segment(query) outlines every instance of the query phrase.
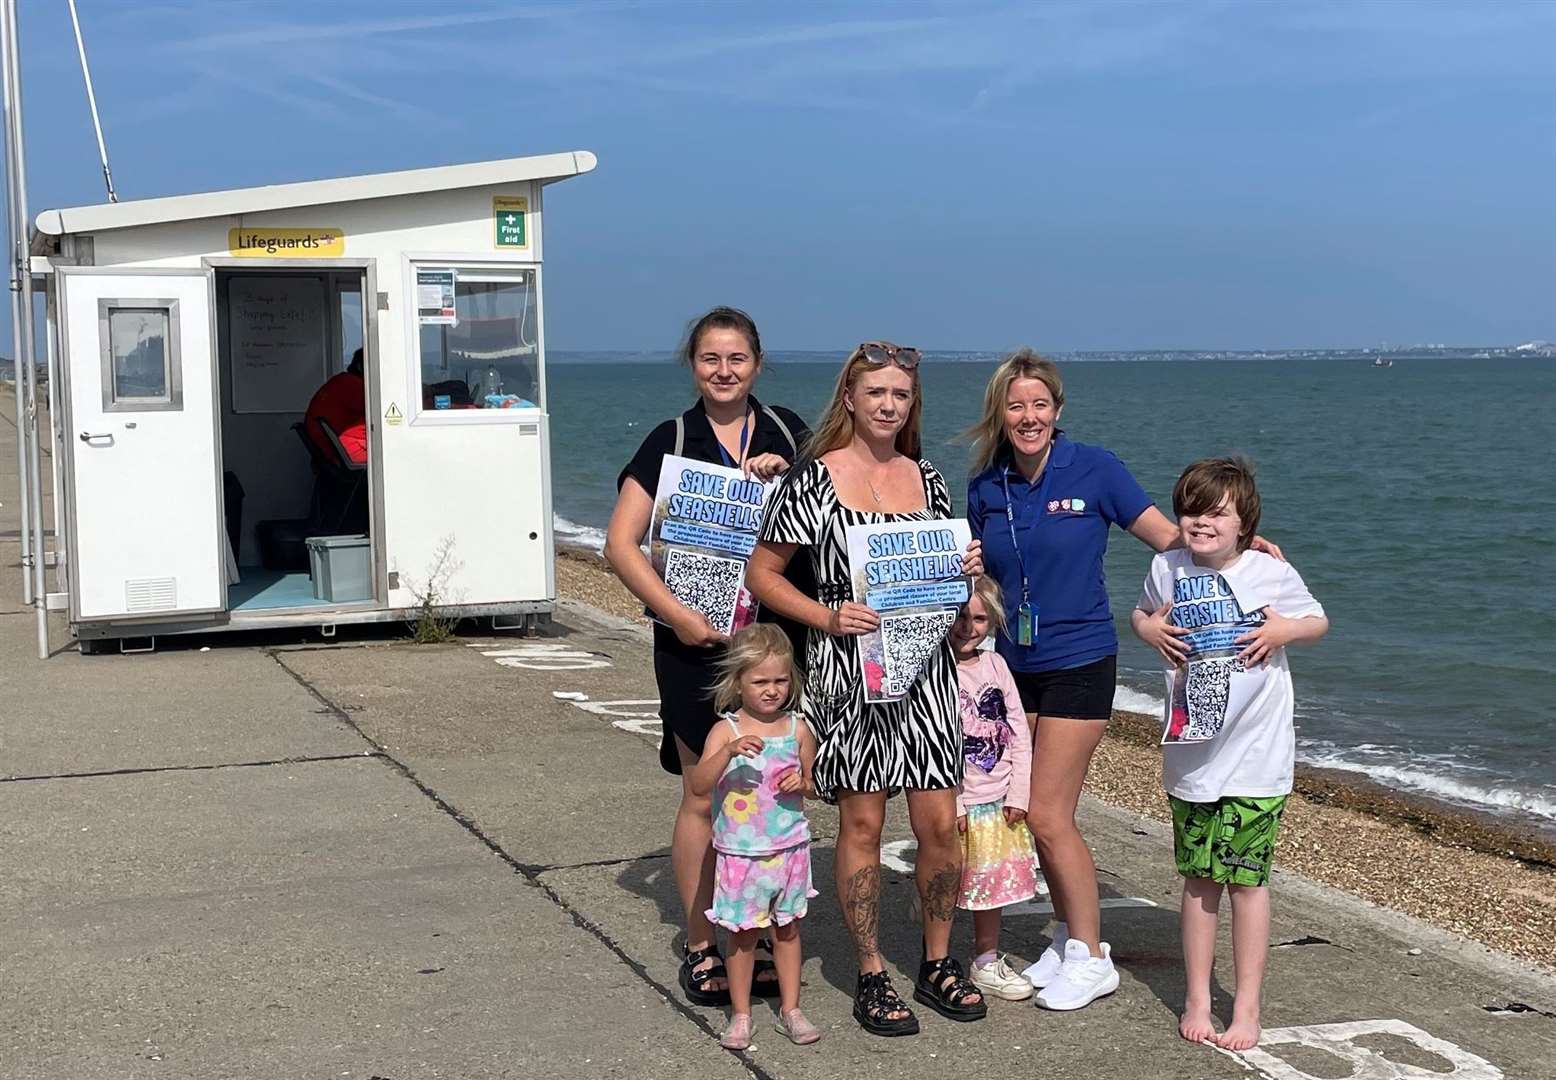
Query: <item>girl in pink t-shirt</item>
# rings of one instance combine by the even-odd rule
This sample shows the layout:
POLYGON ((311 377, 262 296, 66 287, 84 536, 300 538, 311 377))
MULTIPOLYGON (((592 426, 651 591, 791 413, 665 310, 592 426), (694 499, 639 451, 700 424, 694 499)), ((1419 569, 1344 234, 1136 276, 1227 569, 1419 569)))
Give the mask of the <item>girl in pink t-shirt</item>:
POLYGON ((997 954, 1002 907, 1035 898, 1037 861, 1031 835, 1025 824, 1030 785, 1032 746, 1016 685, 1004 660, 996 652, 980 650, 985 639, 1001 628, 1004 607, 996 581, 982 575, 948 635, 958 663, 958 700, 963 732, 964 778, 958 794, 958 826, 963 838, 964 856, 959 907, 973 912, 975 951, 970 980, 985 992, 1011 1001, 1032 996, 1035 987, 997 954))

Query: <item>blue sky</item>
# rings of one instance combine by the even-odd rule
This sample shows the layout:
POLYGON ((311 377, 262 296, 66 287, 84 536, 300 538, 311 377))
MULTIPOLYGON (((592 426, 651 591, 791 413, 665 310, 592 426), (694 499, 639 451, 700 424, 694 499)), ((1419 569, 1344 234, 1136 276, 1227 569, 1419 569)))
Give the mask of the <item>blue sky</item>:
MULTIPOLYGON (((583 148, 599 154, 599 169, 548 194, 548 333, 552 348, 668 349, 689 317, 717 302, 741 304, 758 316, 769 348, 842 348, 876 335, 933 347, 1069 349, 1514 342, 1556 336, 1556 79, 1556 3, 658 3, 136 2, 78 0, 117 184, 123 199, 583 148)), ((102 186, 65 4, 22 0, 31 209, 103 201, 102 186)))

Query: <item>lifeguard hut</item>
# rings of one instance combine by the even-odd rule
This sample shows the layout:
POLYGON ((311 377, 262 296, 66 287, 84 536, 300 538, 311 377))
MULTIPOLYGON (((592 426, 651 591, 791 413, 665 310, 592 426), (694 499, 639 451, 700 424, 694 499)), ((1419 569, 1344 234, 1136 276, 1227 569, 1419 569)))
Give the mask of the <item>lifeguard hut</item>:
POLYGON ((63 483, 56 565, 72 628, 87 652, 179 633, 286 626, 334 626, 417 617, 489 617, 506 626, 533 621, 554 609, 555 597, 544 334, 544 188, 595 168, 593 153, 576 152, 45 211, 37 216, 30 268, 47 289, 48 368, 55 387, 54 433, 63 483), (347 367, 362 349, 366 459, 354 462, 328 425, 310 432, 302 423, 314 392, 347 367))

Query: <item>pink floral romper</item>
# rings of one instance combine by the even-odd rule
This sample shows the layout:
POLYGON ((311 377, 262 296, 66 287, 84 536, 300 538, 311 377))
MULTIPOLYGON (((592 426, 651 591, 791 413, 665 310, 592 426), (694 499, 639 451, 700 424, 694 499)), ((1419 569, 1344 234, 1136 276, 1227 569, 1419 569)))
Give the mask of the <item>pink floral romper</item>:
MULTIPOLYGON (((705 913, 712 923, 737 931, 785 925, 806 915, 809 898, 819 895, 812 885, 809 849, 810 834, 801 793, 780 794, 776 787, 783 774, 801 769, 797 732, 798 716, 792 713, 788 735, 764 738, 762 751, 754 757, 733 756, 716 785, 713 798, 713 845, 717 855, 713 906, 705 913)), ((741 734, 733 713, 723 716, 737 736, 741 734)))

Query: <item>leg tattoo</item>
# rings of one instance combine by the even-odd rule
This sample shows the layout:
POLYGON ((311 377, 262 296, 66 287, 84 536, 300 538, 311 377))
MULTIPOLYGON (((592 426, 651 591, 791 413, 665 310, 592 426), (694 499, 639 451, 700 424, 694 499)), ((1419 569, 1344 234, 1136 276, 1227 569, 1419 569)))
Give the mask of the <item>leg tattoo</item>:
POLYGON ((866 866, 854 873, 843 885, 843 905, 845 918, 862 962, 879 956, 878 935, 880 876, 879 866, 866 866))
POLYGON ((945 922, 954 918, 955 905, 960 893, 960 868, 954 865, 948 865, 930 873, 922 888, 923 909, 926 920, 945 922))

